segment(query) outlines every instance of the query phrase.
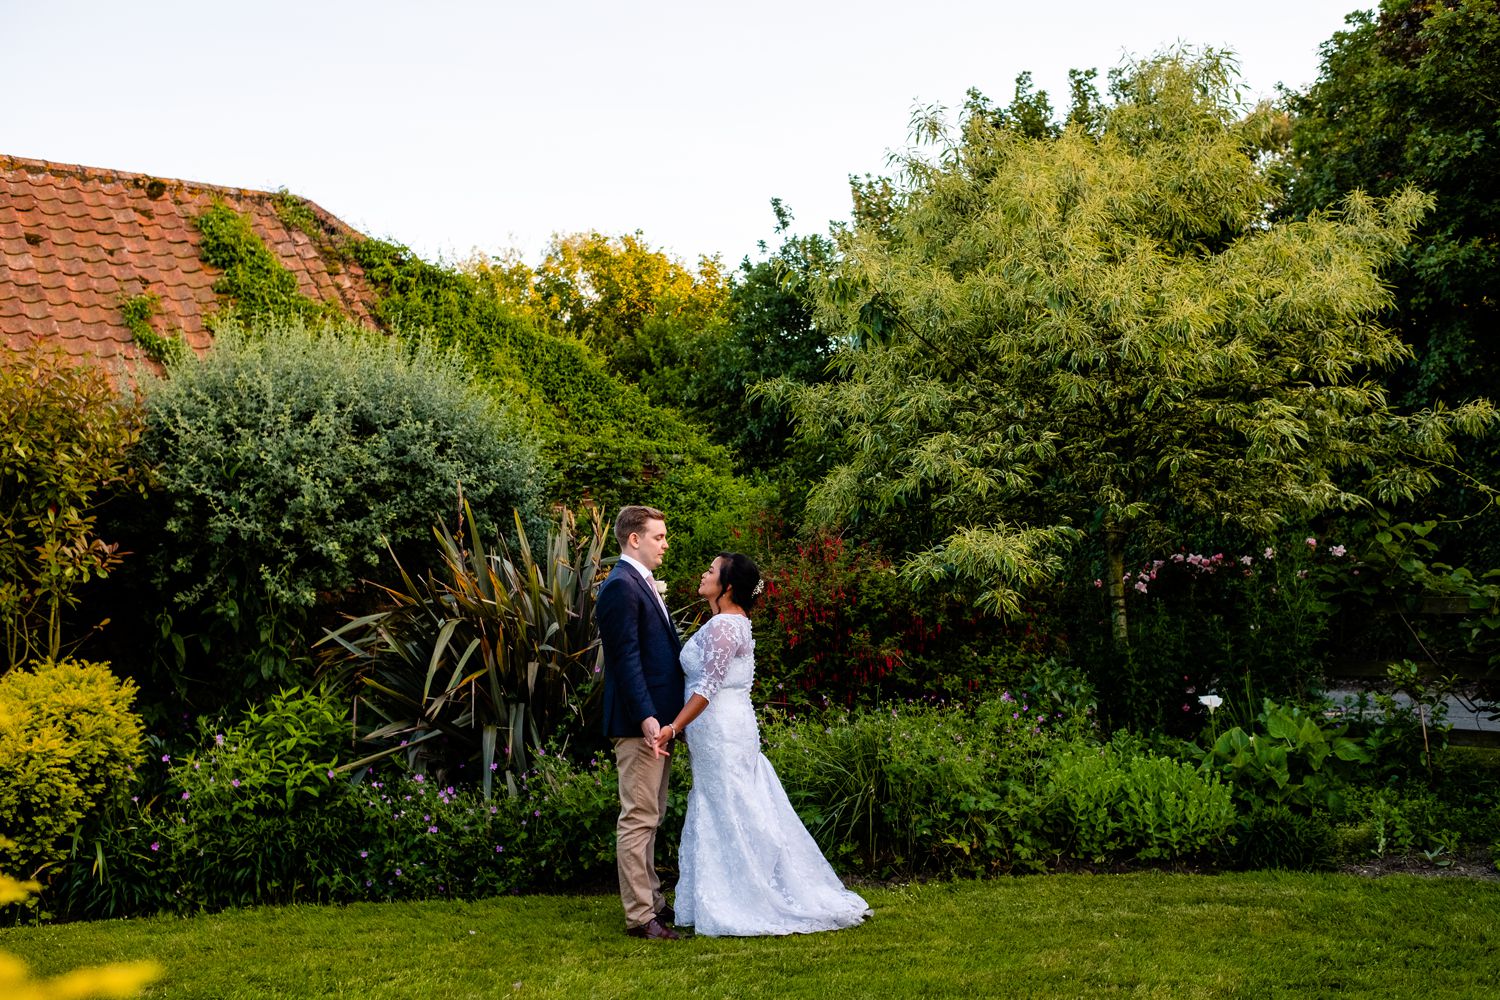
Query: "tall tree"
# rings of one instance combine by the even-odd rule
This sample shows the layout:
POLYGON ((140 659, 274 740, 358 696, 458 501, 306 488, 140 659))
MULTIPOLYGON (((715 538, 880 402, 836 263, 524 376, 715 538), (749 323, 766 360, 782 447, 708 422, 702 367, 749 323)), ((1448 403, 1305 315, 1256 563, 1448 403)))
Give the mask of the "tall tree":
POLYGON ((1347 29, 1323 44, 1321 75, 1305 94, 1289 94, 1288 105, 1294 116, 1288 211, 1298 217, 1336 204, 1355 189, 1386 197, 1410 185, 1435 195, 1435 205, 1391 271, 1398 283, 1390 324, 1414 349, 1411 360, 1396 373, 1391 385, 1404 402, 1424 406, 1438 399, 1456 401, 1490 393, 1500 384, 1500 55, 1500 5, 1494 0, 1383 0, 1378 11, 1350 14, 1347 29))
POLYGON ((469 261, 465 270, 489 283, 502 298, 538 322, 544 329, 571 334, 602 355, 612 372, 633 381, 657 403, 676 405, 681 399, 693 366, 705 348, 704 340, 720 331, 730 287, 718 257, 702 257, 694 270, 663 251, 652 248, 640 232, 613 237, 591 232, 555 237, 541 263, 533 268, 514 256, 469 261))
POLYGON ((973 100, 956 136, 931 121, 917 131, 940 138, 937 156, 909 155, 895 213, 886 227, 855 226, 842 240, 843 273, 828 286, 818 319, 845 334, 836 363, 846 377, 819 387, 782 382, 771 390, 794 405, 802 432, 838 438, 850 456, 814 489, 808 509, 829 520, 900 521, 911 550, 905 571, 916 580, 957 579, 972 583, 981 602, 1001 612, 1018 608, 1022 589, 1057 575, 1068 546, 1083 540, 1106 554, 1116 644, 1128 644, 1123 579, 1127 546, 1156 543, 1182 510, 1266 532, 1296 516, 1420 493, 1435 481, 1422 459, 1451 459, 1455 430, 1478 431, 1494 420, 1487 403, 1399 416, 1367 373, 1407 357, 1407 348, 1372 319, 1390 300, 1379 271, 1406 243, 1430 199, 1406 190, 1383 202, 1354 194, 1335 212, 1273 225, 1266 217, 1275 192, 1260 156, 1274 123, 1268 110, 1244 116, 1235 100, 1232 64, 1213 51, 1145 60, 1115 75, 1112 105, 1054 131, 996 118, 973 100))

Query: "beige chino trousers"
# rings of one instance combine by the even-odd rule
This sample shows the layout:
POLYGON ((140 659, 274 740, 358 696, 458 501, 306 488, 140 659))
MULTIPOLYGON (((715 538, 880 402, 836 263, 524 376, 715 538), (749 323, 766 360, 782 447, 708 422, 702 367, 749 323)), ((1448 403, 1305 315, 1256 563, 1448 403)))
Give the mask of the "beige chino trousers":
POLYGON ((628 928, 644 926, 666 905, 655 863, 656 833, 666 813, 671 758, 657 756, 643 737, 614 739, 621 809, 617 826, 617 867, 621 898, 628 928))

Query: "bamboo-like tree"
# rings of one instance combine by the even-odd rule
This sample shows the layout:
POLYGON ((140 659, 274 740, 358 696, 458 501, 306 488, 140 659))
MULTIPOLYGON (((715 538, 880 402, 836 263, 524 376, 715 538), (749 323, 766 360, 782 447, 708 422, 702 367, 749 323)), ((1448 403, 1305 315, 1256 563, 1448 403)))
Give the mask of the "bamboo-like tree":
POLYGON ((1091 543, 1105 555, 1115 644, 1128 645, 1123 579, 1128 547, 1159 542, 1181 515, 1200 515, 1265 533, 1294 518, 1420 494, 1437 481, 1431 463, 1452 460, 1458 432, 1480 432, 1495 420, 1488 402, 1396 414, 1369 373, 1405 358, 1408 349, 1374 321, 1390 297, 1380 270, 1407 241, 1429 200, 1409 190, 1379 201, 1354 193, 1336 211, 1273 224, 1275 196, 1264 155, 1279 124, 1271 112, 1238 105, 1232 61, 1210 49, 1200 54, 1173 53, 1128 66, 1114 76, 1113 103, 1071 117, 1065 128, 1036 129, 973 98, 956 133, 933 115, 915 122, 938 154, 919 147, 904 159, 903 182, 889 219, 857 224, 842 235, 843 272, 822 297, 820 321, 843 331, 842 380, 816 386, 772 382, 765 390, 791 403, 804 434, 838 436, 850 457, 813 489, 808 511, 829 521, 899 521, 912 549, 904 570, 913 581, 960 580, 974 585, 981 603, 1001 613, 1017 610, 1024 588, 1056 577, 1069 546, 1091 543))

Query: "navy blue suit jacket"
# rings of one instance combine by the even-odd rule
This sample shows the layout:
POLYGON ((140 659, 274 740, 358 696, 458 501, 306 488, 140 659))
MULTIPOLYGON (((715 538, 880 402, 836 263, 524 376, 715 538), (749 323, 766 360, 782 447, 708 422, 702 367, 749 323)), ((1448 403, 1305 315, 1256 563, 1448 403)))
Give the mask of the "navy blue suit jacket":
POLYGON ((680 640, 650 585, 634 567, 620 559, 609 574, 597 595, 595 611, 604 653, 603 725, 606 737, 641 737, 641 722, 654 715, 662 726, 672 721, 685 704, 685 681, 679 664, 680 640))

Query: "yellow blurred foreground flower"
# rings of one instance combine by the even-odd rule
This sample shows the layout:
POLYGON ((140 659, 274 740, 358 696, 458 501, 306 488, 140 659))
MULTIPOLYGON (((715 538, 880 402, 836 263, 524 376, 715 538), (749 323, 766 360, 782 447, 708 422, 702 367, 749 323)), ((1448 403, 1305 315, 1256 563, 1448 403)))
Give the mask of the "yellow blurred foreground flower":
POLYGON ((117 964, 90 969, 76 970, 48 980, 29 980, 26 964, 12 955, 0 953, 0 995, 9 1000, 85 1000, 89 998, 135 998, 144 986, 162 976, 162 967, 153 960, 117 964))

